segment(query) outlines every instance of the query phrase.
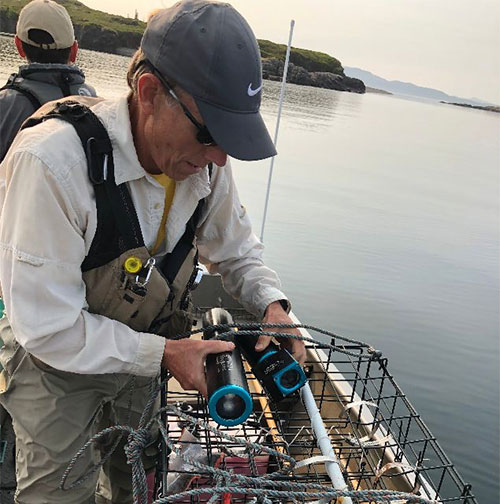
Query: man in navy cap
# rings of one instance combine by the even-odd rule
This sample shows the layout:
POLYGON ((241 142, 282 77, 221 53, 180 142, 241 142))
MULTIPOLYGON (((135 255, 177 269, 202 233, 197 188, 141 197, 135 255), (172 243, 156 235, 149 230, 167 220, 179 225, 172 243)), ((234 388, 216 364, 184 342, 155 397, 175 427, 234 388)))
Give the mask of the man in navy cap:
MULTIPOLYGON (((118 423, 136 427, 152 384, 162 368, 167 368, 184 389, 194 389, 206 395, 204 361, 207 354, 232 350, 232 342, 170 339, 190 328, 189 296, 200 260, 213 273, 221 273, 225 289, 248 310, 268 323, 290 323, 289 304, 275 272, 263 265, 263 247, 252 231, 248 215, 239 200, 228 156, 246 160, 262 159, 277 154, 259 112, 262 90, 260 54, 256 39, 246 21, 231 5, 203 0, 185 0, 152 16, 128 73, 129 94, 117 100, 102 100, 90 108, 107 132, 113 151, 92 151, 96 138, 82 142, 72 125, 51 119, 20 132, 0 169, 0 279, 7 315, 0 323, 0 336, 7 344, 0 354, 6 385, 0 400, 13 417, 18 446, 18 503, 132 503, 130 472, 123 450, 116 450, 100 471, 68 493, 58 488, 64 471, 76 451, 97 429, 118 423), (99 152, 103 153, 104 163, 90 163, 99 152), (27 400, 34 415, 25 415, 27 400)), ((76 472, 89 470, 98 453, 88 452, 78 462, 76 472)), ((304 344, 295 340, 288 346, 299 361, 305 360, 304 344)), ((269 340, 261 336, 258 346, 265 349, 269 340)), ((62 114, 72 107, 59 107, 62 114)))

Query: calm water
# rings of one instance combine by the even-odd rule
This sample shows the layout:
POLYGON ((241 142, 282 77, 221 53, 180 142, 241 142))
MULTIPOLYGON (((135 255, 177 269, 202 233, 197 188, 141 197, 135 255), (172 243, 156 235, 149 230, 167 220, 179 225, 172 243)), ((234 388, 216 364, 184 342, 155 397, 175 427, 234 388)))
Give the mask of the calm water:
MULTIPOLYGON (((390 370, 467 482, 471 483, 482 504, 499 502, 499 208, 500 116, 486 112, 374 94, 356 95, 289 85, 283 114, 265 235, 267 262, 278 270, 300 320, 372 343, 389 358, 390 370)), ((124 92, 127 58, 81 50, 79 63, 101 96, 114 96, 124 92)), ((269 162, 248 163, 233 161, 241 198, 252 216, 255 229, 260 234, 269 162)), ((12 39, 0 37, 0 80, 4 80, 21 62, 12 49, 12 39)), ((279 85, 266 81, 263 109, 269 128, 274 132, 279 85)))

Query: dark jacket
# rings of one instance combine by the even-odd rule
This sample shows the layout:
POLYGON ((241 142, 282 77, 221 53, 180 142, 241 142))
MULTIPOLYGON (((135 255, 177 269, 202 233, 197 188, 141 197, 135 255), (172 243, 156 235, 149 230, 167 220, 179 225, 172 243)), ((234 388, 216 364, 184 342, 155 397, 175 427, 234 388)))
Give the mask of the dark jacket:
POLYGON ((2 161, 20 127, 24 120, 42 105, 48 101, 71 95, 96 96, 94 88, 86 84, 83 72, 76 65, 46 64, 33 63, 19 67, 18 74, 12 74, 5 85, 0 91, 0 161, 2 161))

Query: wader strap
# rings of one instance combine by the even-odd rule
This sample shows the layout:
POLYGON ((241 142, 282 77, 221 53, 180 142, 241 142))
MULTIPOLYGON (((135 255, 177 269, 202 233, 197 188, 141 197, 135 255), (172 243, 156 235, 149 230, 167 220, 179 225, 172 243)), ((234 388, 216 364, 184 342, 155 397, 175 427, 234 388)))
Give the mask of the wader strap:
POLYGON ((7 89, 11 89, 16 91, 24 95, 31 103, 36 111, 41 105, 40 101, 35 94, 28 90, 21 87, 14 83, 15 79, 17 78, 18 74, 14 73, 9 78, 7 82, 0 90, 1 91, 7 89))
POLYGON ((110 153, 107 164, 107 174, 104 173, 105 178, 102 183, 94 184, 97 210, 97 229, 88 254, 82 264, 82 271, 84 272, 106 264, 120 256, 123 252, 145 246, 137 215, 129 192, 125 183, 117 186, 114 180, 114 167, 112 154, 110 153))
POLYGON ((54 108, 44 115, 30 118, 22 125, 22 129, 35 125, 43 121, 53 118, 65 120, 73 126, 82 144, 87 159, 88 175, 91 182, 94 186, 97 210, 97 226, 96 233, 87 256, 82 263, 82 271, 86 271, 105 264, 121 255, 124 251, 144 246, 141 229, 130 194, 125 183, 117 186, 114 177, 114 166, 111 142, 105 128, 99 119, 88 107, 77 102, 68 100, 57 104, 54 108))

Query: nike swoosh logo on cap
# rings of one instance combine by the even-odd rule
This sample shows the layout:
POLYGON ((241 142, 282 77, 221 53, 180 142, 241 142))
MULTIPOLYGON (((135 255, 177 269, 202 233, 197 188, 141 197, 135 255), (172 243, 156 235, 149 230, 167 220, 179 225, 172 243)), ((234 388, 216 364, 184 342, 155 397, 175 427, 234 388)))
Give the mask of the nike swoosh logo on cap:
POLYGON ((258 88, 254 89, 256 90, 252 89, 252 83, 250 83, 247 90, 248 96, 252 97, 259 93, 261 90, 263 86, 263 84, 261 84, 258 88))

